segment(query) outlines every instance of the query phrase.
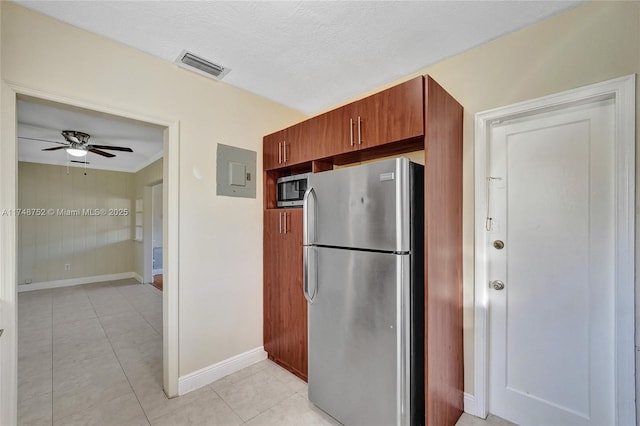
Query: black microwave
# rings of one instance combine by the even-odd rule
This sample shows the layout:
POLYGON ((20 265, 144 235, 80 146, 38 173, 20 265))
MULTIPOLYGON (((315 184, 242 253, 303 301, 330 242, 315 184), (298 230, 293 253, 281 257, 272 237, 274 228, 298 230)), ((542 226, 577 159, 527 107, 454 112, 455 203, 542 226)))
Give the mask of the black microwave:
POLYGON ((277 207, 288 207, 303 206, 303 198, 307 188, 308 177, 310 173, 304 173, 306 174, 301 174, 283 177, 277 179, 277 207))

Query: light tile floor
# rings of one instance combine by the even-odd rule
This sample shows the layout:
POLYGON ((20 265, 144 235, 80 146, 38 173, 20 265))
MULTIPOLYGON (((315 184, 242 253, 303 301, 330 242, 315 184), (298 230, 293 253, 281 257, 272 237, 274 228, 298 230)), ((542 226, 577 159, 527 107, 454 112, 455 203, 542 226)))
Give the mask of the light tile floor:
MULTIPOLYGON (((18 389, 18 421, 20 425, 115 425, 119 426, 156 425, 176 426, 185 425, 245 425, 256 426, 298 425, 339 425, 336 421, 315 407, 306 397, 307 388, 304 382, 268 360, 260 362, 186 395, 172 399, 167 399, 162 390, 162 293, 150 285, 142 285, 133 280, 120 280, 80 286, 20 293, 18 299, 19 338, 18 389)), ((464 414, 457 426, 510 426, 508 422, 492 416, 486 421, 464 414)))

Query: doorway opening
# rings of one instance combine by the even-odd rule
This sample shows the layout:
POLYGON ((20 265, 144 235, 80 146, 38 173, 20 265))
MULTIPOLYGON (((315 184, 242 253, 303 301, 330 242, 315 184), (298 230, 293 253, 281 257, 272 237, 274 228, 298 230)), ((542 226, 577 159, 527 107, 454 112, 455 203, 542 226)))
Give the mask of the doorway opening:
POLYGON ((162 214, 163 198, 162 199, 163 186, 162 182, 151 186, 151 232, 152 254, 151 258, 152 278, 152 285, 162 292, 163 289, 163 236, 162 238, 163 218, 162 214))
MULTIPOLYGON (((172 120, 160 120, 129 111, 106 107, 23 87, 19 87, 3 82, 1 91, 3 108, 2 125, 2 136, 4 141, 14 140, 13 144, 3 143, 0 149, 3 181, 5 189, 2 193, 3 206, 14 211, 20 207, 18 193, 18 147, 17 104, 20 99, 35 99, 43 103, 57 103, 72 109, 83 109, 99 115, 110 115, 161 127, 164 162, 161 166, 164 185, 163 217, 167 218, 164 224, 163 247, 171 247, 170 242, 177 241, 178 233, 178 176, 179 122, 172 120)), ((13 423, 17 416, 17 394, 11 389, 16 389, 18 384, 18 294, 19 271, 18 267, 19 254, 17 242, 18 228, 18 218, 14 217, 2 223, 4 254, 0 260, 0 269, 3 273, 0 289, 4 302, 1 314, 5 331, 0 349, 0 413, 0 422, 13 423)), ((170 397, 178 396, 177 317, 177 289, 171 284, 177 282, 178 252, 165 249, 163 266, 164 280, 164 291, 161 296, 162 316, 160 323, 165 324, 161 331, 162 371, 160 382, 160 390, 170 397)), ((54 215, 66 209, 62 206, 54 206, 54 215)), ((125 229, 123 233, 131 233, 131 224, 124 224, 125 229)), ((63 271, 73 270, 73 265, 63 264, 63 271)), ((124 212, 128 209, 119 206, 112 209, 124 212)), ((113 207, 107 206, 107 211, 113 207)))

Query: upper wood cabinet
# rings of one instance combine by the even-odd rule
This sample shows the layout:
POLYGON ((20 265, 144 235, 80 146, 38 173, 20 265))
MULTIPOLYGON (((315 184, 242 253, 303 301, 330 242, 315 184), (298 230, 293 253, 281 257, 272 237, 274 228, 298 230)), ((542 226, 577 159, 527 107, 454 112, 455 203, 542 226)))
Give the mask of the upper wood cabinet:
POLYGON ((313 145, 313 158, 323 158, 344 153, 417 137, 424 135, 424 78, 421 76, 360 100, 320 115, 311 119, 311 141, 313 145))
POLYGON ((312 136, 313 154, 313 158, 322 158, 340 154, 356 148, 354 129, 354 119, 357 115, 357 107, 356 103, 352 103, 312 118, 310 127, 312 136))
POLYGON ((282 146, 283 142, 286 138, 286 129, 263 137, 263 165, 265 170, 268 170, 283 167, 282 146))
POLYGON ((285 129, 266 136, 264 138, 263 143, 264 169, 269 170, 290 166, 311 160, 312 154, 310 136, 310 122, 308 120, 285 129))
POLYGON ((358 101, 358 115, 356 119, 356 129, 358 148, 366 148, 408 139, 424 135, 424 80, 421 76, 358 101))

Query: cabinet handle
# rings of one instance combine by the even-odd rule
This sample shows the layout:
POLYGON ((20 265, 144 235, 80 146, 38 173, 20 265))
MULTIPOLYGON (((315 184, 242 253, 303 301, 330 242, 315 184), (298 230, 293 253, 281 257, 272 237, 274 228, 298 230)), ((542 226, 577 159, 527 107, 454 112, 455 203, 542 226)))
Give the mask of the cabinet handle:
POLYGON ((282 162, 282 145, 279 141, 278 145, 279 147, 279 159, 278 164, 281 164, 282 162))
POLYGON ((354 146, 353 128, 353 120, 354 119, 350 118, 350 146, 354 146))
POLYGON ((282 234, 282 212, 279 212, 279 233, 282 234))
MULTIPOLYGON (((284 159, 284 163, 288 162, 287 161, 287 150, 286 141, 284 141, 283 144, 284 159)), ((285 216, 286 218, 286 214, 285 212, 285 216)))
POLYGON ((362 144, 361 131, 361 118, 359 115, 357 119, 358 133, 358 144, 360 145, 362 144))
POLYGON ((284 212, 284 234, 288 233, 287 232, 287 214, 288 213, 284 212))

